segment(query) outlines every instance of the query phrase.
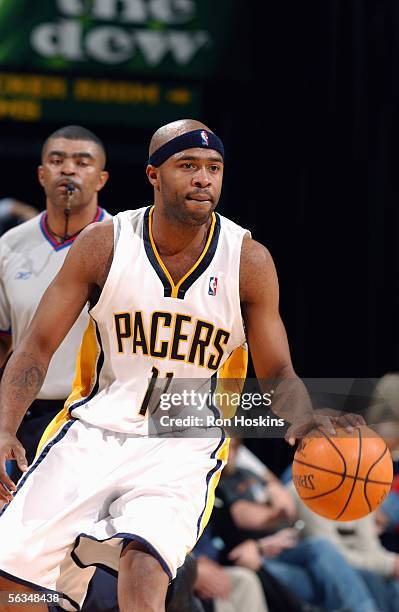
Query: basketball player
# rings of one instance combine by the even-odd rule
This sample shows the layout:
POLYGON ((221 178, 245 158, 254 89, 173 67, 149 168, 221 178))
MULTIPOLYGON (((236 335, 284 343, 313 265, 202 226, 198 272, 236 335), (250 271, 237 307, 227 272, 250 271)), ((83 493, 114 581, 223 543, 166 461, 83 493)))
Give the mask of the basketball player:
MULTIPOLYGON (((0 240, 0 364, 4 364, 11 347, 16 348, 23 338, 43 293, 60 269, 71 246, 82 229, 93 221, 100 221, 111 216, 98 206, 98 194, 107 181, 109 173, 104 170, 105 158, 104 146, 98 137, 84 127, 67 125, 47 137, 42 149, 42 162, 38 169, 38 177, 46 195, 46 212, 6 233, 0 240)), ((54 354, 43 385, 24 418, 17 434, 27 453, 28 464, 32 462, 39 441, 44 429, 62 407, 71 390, 77 354, 82 336, 88 321, 87 309, 84 309, 58 350, 54 354)), ((21 474, 14 460, 10 463, 12 479, 16 482, 21 474)))
MULTIPOLYGON (((281 378, 283 382, 294 379, 286 335, 278 311, 278 286, 273 261, 265 248, 251 239, 247 231, 214 212, 222 187, 224 151, 222 141, 199 121, 181 120, 159 128, 151 140, 147 175, 154 188, 154 206, 120 213, 112 220, 89 226, 78 236, 62 268, 44 295, 29 330, 7 364, 0 392, 0 497, 10 502, 0 519, 0 587, 6 592, 25 591, 24 596, 42 594, 39 610, 59 596, 62 609, 79 611, 96 564, 118 573, 118 592, 120 612, 163 611, 167 585, 202 532, 212 510, 215 489, 227 457, 228 443, 222 428, 201 429, 197 437, 189 437, 179 428, 172 435, 149 435, 153 408, 152 395, 157 384, 173 389, 176 380, 189 379, 197 391, 217 378, 244 375, 247 338, 259 379, 281 378), (91 318, 82 342, 73 391, 62 411, 45 431, 35 462, 20 481, 17 490, 4 469, 4 460, 14 456, 22 467, 25 453, 15 434, 22 416, 42 385, 51 357, 89 300, 91 318)), ((293 423, 288 437, 303 435, 317 423, 332 428, 328 417, 311 414, 303 403, 304 391, 294 395, 290 384, 290 409, 281 410, 293 423)), ((4 611, 11 609, 3 593, 4 611)))

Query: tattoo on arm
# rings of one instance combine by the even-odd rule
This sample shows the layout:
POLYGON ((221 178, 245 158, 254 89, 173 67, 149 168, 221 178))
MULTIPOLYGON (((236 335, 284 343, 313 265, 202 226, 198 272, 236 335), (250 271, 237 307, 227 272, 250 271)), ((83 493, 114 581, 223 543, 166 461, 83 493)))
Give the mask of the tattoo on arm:
POLYGON ((46 371, 45 367, 32 354, 25 352, 17 354, 11 364, 3 382, 7 385, 9 399, 13 402, 27 402, 31 403, 35 398, 43 383, 45 377, 46 371))
POLYGON ((10 383, 15 394, 22 399, 25 395, 30 398, 31 394, 36 395, 39 390, 44 379, 44 377, 41 371, 38 367, 32 366, 34 367, 27 368, 22 371, 19 376, 12 379, 10 383))
POLYGON ((26 411, 36 397, 44 381, 47 369, 47 364, 40 359, 37 354, 33 351, 17 349, 10 359, 3 376, 0 387, 0 431, 7 431, 15 435, 19 425, 26 411))

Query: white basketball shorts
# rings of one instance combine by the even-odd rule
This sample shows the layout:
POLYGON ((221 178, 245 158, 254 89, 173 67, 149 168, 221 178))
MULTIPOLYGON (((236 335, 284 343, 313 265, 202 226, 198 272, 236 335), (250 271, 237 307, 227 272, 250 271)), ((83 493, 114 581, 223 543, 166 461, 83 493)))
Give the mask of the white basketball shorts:
POLYGON ((66 610, 79 610, 86 596, 88 584, 97 566, 114 573, 118 571, 120 555, 124 547, 131 541, 142 542, 158 560, 169 577, 173 578, 186 555, 194 546, 209 518, 214 503, 214 491, 227 458, 228 442, 225 438, 159 438, 135 437, 102 429, 71 419, 49 440, 21 480, 14 498, 0 516, 0 575, 31 587, 36 591, 61 594, 60 607, 66 610))

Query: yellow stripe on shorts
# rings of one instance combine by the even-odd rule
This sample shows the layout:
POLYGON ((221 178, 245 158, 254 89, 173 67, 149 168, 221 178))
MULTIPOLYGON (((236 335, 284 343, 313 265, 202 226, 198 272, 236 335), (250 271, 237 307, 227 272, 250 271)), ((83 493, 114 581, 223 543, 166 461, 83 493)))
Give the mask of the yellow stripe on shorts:
MULTIPOLYGON (((212 476, 208 485, 208 494, 205 509, 200 523, 200 527, 198 533, 198 540, 203 532, 208 522, 212 512, 214 504, 215 498, 215 491, 219 482, 222 471, 222 466, 212 475, 212 476)), ((228 457, 229 447, 230 438, 226 438, 226 439, 215 456, 216 460, 224 461, 222 465, 225 465, 227 461, 228 457)))

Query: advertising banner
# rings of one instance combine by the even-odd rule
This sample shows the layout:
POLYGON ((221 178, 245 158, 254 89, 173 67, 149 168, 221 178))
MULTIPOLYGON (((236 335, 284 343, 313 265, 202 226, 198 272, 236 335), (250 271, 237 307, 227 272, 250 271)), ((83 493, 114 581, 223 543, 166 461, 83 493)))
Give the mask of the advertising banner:
POLYGON ((30 67, 34 70, 83 73, 151 75, 153 79, 162 76, 172 79, 178 77, 200 78, 222 76, 245 77, 247 68, 246 55, 247 48, 244 24, 248 10, 240 0, 0 0, 0 65, 7 66, 30 67))
POLYGON ((121 80, 96 79, 92 77, 77 77, 56 75, 30 74, 15 72, 0 72, 0 121, 34 122, 47 121, 61 122, 70 121, 86 124, 94 123, 153 127, 155 125, 187 116, 195 116, 200 113, 201 95, 199 88, 155 81, 145 82, 138 80, 121 80))

